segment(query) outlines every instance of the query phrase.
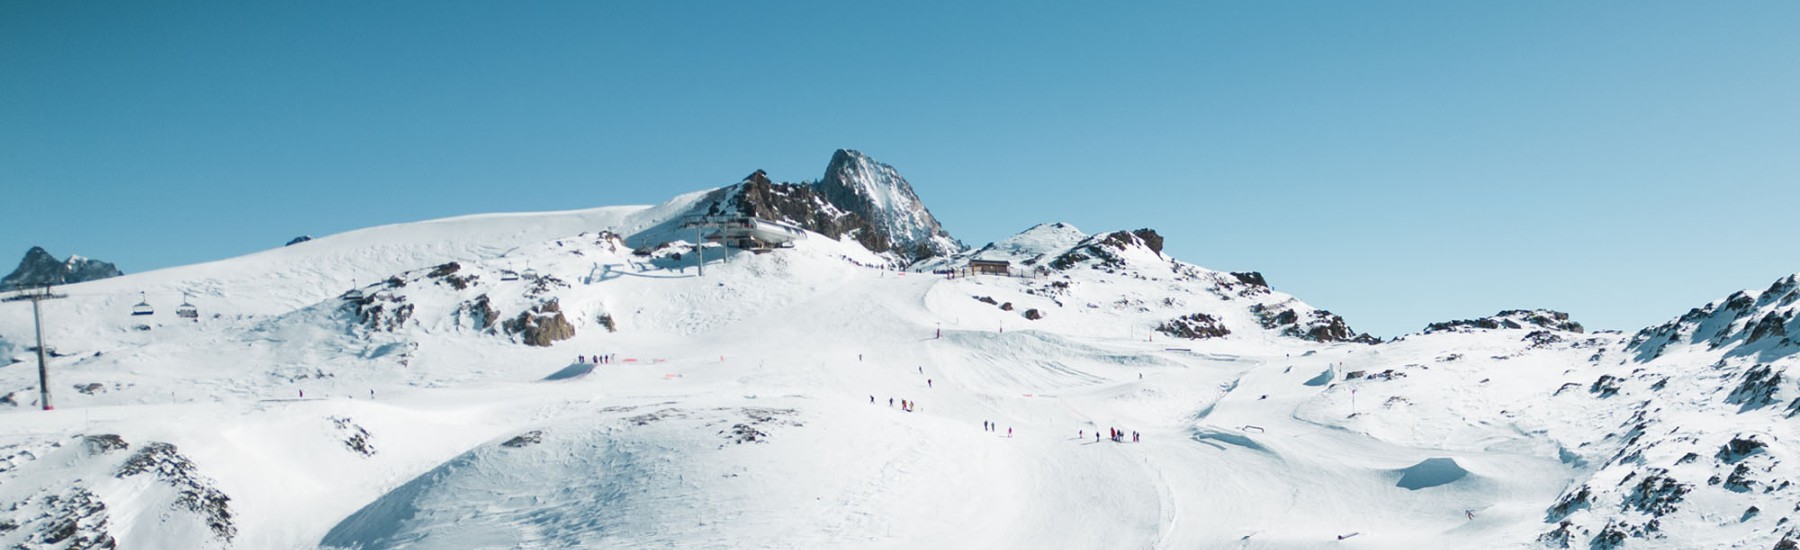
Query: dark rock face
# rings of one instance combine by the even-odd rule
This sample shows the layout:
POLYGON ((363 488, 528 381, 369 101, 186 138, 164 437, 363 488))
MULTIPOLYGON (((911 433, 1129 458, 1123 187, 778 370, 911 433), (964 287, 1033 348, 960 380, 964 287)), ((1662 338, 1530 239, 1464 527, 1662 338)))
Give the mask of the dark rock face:
POLYGON ((1151 229, 1141 229, 1133 231, 1119 231, 1091 236, 1050 262, 1049 267, 1059 270, 1066 270, 1094 259, 1093 268, 1104 270, 1117 270, 1126 268, 1126 259, 1119 253, 1134 247, 1143 247, 1160 256, 1163 238, 1151 229))
POLYGON ((1381 339, 1366 333, 1357 333, 1349 327, 1342 317, 1325 310, 1313 310, 1304 315, 1285 304, 1264 305, 1260 304, 1251 307, 1251 311, 1255 314, 1264 328, 1279 331, 1284 335, 1319 342, 1348 342, 1370 344, 1380 344, 1381 339))
POLYGON ((301 235, 290 240, 283 246, 290 246, 308 241, 313 240, 313 237, 309 235, 301 235))
MULTIPOLYGON (((405 297, 396 293, 375 291, 366 293, 360 298, 345 295, 343 307, 349 311, 358 324, 372 331, 394 332, 402 328, 411 317, 415 306, 407 302, 405 297)), ((391 288, 396 288, 404 285, 391 280, 385 285, 391 288)))
POLYGON ((1269 285, 1263 275, 1259 272, 1233 272, 1229 274, 1240 282, 1246 285, 1268 289, 1269 285))
POLYGON ((1627 349, 1635 353, 1639 361, 1650 361, 1662 356, 1667 347, 1678 344, 1705 345, 1708 351, 1737 346, 1733 353, 1746 353, 1757 350, 1794 351, 1796 342, 1794 335, 1800 328, 1796 323, 1796 303, 1800 303, 1800 274, 1779 279, 1767 289, 1753 296, 1745 291, 1736 292, 1726 298, 1689 311, 1678 318, 1656 326, 1643 329, 1634 335, 1627 349))
POLYGON ((946 255, 961 251, 963 247, 954 241, 922 203, 910 185, 894 168, 853 150, 840 149, 835 151, 824 175, 817 185, 821 194, 834 205, 862 216, 869 221, 871 230, 897 250, 913 259, 946 255))
POLYGON ((709 215, 745 215, 787 223, 836 239, 849 237, 875 253, 891 253, 907 261, 952 254, 963 249, 942 227, 921 202, 907 181, 892 168, 855 151, 837 150, 822 179, 816 182, 778 183, 770 180, 764 171, 758 170, 736 185, 722 189, 707 197, 705 213, 709 215))
POLYGON ((1572 321, 1567 313, 1543 309, 1534 310, 1506 310, 1489 317, 1433 323, 1425 328, 1424 333, 1452 331, 1463 332, 1480 329, 1492 330, 1501 329, 1519 329, 1535 327, 1568 332, 1583 333, 1584 329, 1580 323, 1572 321))
POLYGON ((762 170, 757 170, 735 186, 721 190, 708 210, 707 215, 743 215, 788 223, 835 239, 848 235, 873 252, 887 252, 893 250, 893 244, 874 231, 868 220, 862 214, 837 207, 821 194, 813 184, 773 183, 762 170))
POLYGON ((505 322, 504 327, 508 333, 518 335, 524 344, 546 348, 556 341, 565 340, 573 337, 576 330, 561 311, 558 302, 551 300, 522 313, 515 318, 505 322))
POLYGON ((227 542, 235 538, 237 531, 229 504, 230 498, 215 487, 212 480, 200 474, 196 465, 178 451, 174 445, 161 442, 152 442, 146 444, 124 462, 114 476, 121 479, 138 475, 151 475, 177 491, 176 507, 199 515, 217 537, 227 542))
POLYGON ((1142 243, 1160 256, 1163 248, 1164 239, 1152 229, 1146 228, 1133 231, 1132 234, 1140 239, 1142 243))
POLYGON ((1219 318, 1203 313, 1196 313, 1167 321, 1159 325, 1155 330, 1174 337, 1190 339, 1202 339, 1223 337, 1230 334, 1230 330, 1224 326, 1219 318))
MULTIPOLYGON (((73 549, 112 549, 117 547, 117 542, 108 532, 110 527, 107 507, 98 497, 83 486, 70 487, 60 494, 44 497, 49 509, 38 530, 27 536, 26 541, 40 544, 44 547, 58 547, 73 549)), ((6 523, 12 528, 19 528, 16 524, 6 523)), ((19 544, 18 549, 31 547, 19 544)))
POLYGON ((372 443, 372 435, 364 428, 347 417, 332 416, 328 418, 344 438, 342 442, 347 449, 366 457, 373 456, 377 451, 372 443))
POLYGON ((72 256, 65 260, 59 260, 41 247, 32 247, 27 252, 17 268, 10 274, 0 280, 0 290, 26 286, 71 284, 120 276, 124 274, 111 263, 76 256, 72 256))
POLYGON ((540 430, 533 430, 509 439, 500 445, 510 448, 521 448, 541 443, 543 432, 540 430))

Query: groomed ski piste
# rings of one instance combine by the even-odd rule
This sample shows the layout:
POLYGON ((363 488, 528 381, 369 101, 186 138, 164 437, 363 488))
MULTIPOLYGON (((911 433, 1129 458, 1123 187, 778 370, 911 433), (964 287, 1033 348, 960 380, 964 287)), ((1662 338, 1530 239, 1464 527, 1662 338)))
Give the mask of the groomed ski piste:
MULTIPOLYGON (((1536 326, 1433 331, 1382 344, 1309 341, 1264 318, 1292 309, 1304 320, 1317 310, 1259 281, 1176 261, 1130 238, 1085 234, 1066 224, 1042 225, 974 254, 1047 266, 1025 277, 907 272, 851 241, 815 236, 763 255, 708 246, 704 277, 675 222, 703 193, 655 206, 466 217, 363 229, 227 260, 60 287, 69 298, 44 303, 55 411, 38 411, 29 303, 0 307, 0 388, 11 404, 0 419, 0 543, 8 547, 237 548, 1484 548, 1559 546, 1607 546, 1683 548, 1774 547, 1797 503, 1781 479, 1795 432, 1783 409, 1796 390, 1777 373, 1765 407, 1725 402, 1751 364, 1792 365, 1792 352, 1775 348, 1742 364, 1689 338, 1650 359, 1628 333, 1583 333, 1536 326), (1189 340, 1155 328, 1196 313, 1229 334, 1189 340), (1740 491, 1685 469, 1757 464, 1740 491), (1634 490, 1656 467, 1681 490, 1671 501, 1659 485, 1634 490), (202 314, 194 321, 170 315, 185 290, 202 314), (1758 442, 1747 457, 1712 454, 1742 437, 1758 442), (142 291, 159 312, 129 316, 142 291), (1703 457, 1676 464, 1683 444, 1703 457), (548 347, 523 342, 553 332, 548 347), (673 242, 645 256, 633 250, 673 242)), ((969 252, 923 268, 954 268, 969 252)))

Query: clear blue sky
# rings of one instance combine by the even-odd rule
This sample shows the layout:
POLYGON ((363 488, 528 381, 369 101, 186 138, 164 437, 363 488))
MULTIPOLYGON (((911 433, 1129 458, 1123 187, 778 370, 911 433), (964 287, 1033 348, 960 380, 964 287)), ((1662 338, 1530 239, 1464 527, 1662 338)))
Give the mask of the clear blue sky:
POLYGON ((786 181, 819 177, 833 148, 856 148, 899 168, 953 234, 976 247, 1040 222, 1068 221, 1088 231, 1156 227, 1176 257, 1215 269, 1263 271, 1277 288, 1345 315, 1354 327, 1387 336, 1514 306, 1561 308, 1592 327, 1630 330, 1664 320, 1716 297, 1800 271, 1800 31, 1800 3, 1788 2, 683 2, 12 2, 0 6, 0 262, 32 245, 114 261, 130 272, 234 256, 311 234, 470 213, 655 203, 682 192, 729 184, 759 167, 786 181))

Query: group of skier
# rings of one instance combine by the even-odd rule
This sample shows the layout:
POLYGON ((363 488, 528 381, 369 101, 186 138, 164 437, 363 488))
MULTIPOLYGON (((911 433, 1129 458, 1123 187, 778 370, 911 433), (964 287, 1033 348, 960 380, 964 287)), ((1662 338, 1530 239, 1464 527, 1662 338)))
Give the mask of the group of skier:
POLYGON ((595 364, 608 364, 616 361, 616 354, 607 354, 605 355, 594 355, 590 356, 586 355, 578 355, 578 363, 586 363, 591 362, 595 364))
MULTIPOLYGON (((1115 442, 1123 442, 1127 436, 1127 432, 1117 428, 1109 428, 1107 438, 1115 442)), ((1136 431, 1129 431, 1129 437, 1131 442, 1136 443, 1140 442, 1140 433, 1136 431)), ((1097 429, 1095 432, 1095 443, 1101 442, 1101 434, 1097 429)), ((1077 439, 1085 439, 1085 430, 1078 430, 1078 435, 1077 439)))
MULTIPOLYGON (((997 424, 991 421, 983 421, 983 427, 984 431, 997 432, 998 428, 997 424)), ((1007 437, 1010 438, 1013 436, 1013 428, 1008 427, 1007 433, 1007 437)))
MULTIPOLYGON (((914 412, 916 409, 916 403, 912 401, 904 399, 898 401, 901 410, 908 412, 914 412)), ((887 404, 891 407, 895 406, 896 402, 894 398, 890 397, 887 404)), ((876 398, 872 395, 870 395, 870 403, 873 404, 876 402, 876 398)))

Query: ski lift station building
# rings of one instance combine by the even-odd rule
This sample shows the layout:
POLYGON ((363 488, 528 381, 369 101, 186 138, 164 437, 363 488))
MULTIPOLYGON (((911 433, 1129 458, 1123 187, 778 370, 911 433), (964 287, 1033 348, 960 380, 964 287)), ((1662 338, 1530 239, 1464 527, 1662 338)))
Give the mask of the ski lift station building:
POLYGON ((716 232, 706 237, 707 240, 717 242, 730 247, 753 250, 765 250, 775 248, 792 248, 794 241, 806 239, 806 231, 792 225, 754 217, 740 216, 738 217, 710 217, 690 225, 695 225, 715 228, 716 232))
POLYGON ((970 259, 968 265, 969 271, 974 274, 985 274, 1010 275, 1010 262, 1003 260, 994 260, 970 259))

